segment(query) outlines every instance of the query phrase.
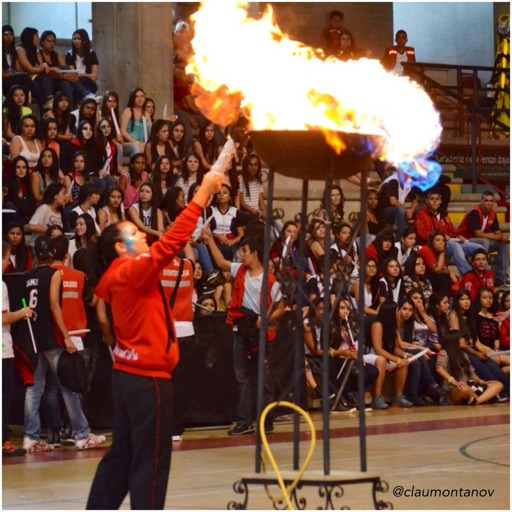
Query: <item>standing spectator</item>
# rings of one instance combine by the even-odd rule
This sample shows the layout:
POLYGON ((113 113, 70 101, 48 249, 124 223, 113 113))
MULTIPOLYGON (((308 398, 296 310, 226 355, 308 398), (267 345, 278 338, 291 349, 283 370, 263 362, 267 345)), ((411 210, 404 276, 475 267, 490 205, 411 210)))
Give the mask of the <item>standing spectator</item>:
POLYGON ((410 184, 402 185, 395 172, 383 181, 379 189, 379 203, 383 209, 385 218, 387 222, 396 226, 398 235, 403 232, 407 224, 412 218, 418 204, 417 194, 411 188, 410 184), (406 202, 410 202, 410 206, 406 207, 406 202))
POLYGON ((97 81, 99 63, 95 51, 91 49, 91 44, 88 33, 85 29, 78 29, 72 35, 72 46, 65 56, 66 64, 72 69, 78 70, 78 79, 74 84, 75 104, 79 102, 85 97, 91 94, 95 94, 97 90, 96 79, 97 81))
POLYGON ((340 48, 340 38, 343 28, 342 24, 344 17, 343 13, 338 10, 334 10, 329 13, 329 26, 325 28, 323 32, 323 36, 325 41, 325 45, 326 55, 335 55, 339 52, 340 48))
POLYGON ((79 395, 71 391, 61 383, 57 375, 57 363, 62 352, 75 353, 76 349, 69 335, 63 318, 60 300, 62 289, 62 273, 51 267, 53 252, 50 245, 51 239, 43 235, 36 240, 35 249, 38 266, 24 273, 21 280, 22 295, 35 312, 33 333, 37 349, 38 362, 34 372, 34 384, 26 389, 25 400, 25 418, 23 447, 29 452, 49 451, 53 448, 40 438, 40 424, 39 409, 44 389, 45 375, 48 365, 57 379, 70 419, 77 449, 90 449, 105 443, 105 437, 92 434, 81 407, 79 395))
POLYGON ((386 48, 384 56, 382 60, 382 64, 385 69, 394 73, 400 76, 404 74, 404 69, 401 63, 404 62, 416 62, 414 48, 410 46, 405 46, 408 40, 406 30, 398 30, 395 36, 396 45, 386 48))
POLYGON ((425 205, 415 213, 415 226, 419 245, 425 245, 431 232, 436 229, 443 231, 446 237, 446 254, 452 257, 458 270, 461 275, 471 270, 471 268, 466 258, 472 255, 477 248, 478 250, 478 244, 469 242, 464 236, 458 235, 447 213, 441 210, 442 196, 440 190, 436 186, 427 192, 425 205))
POLYGON ((2 90, 6 91, 14 85, 22 85, 27 91, 30 87, 31 80, 28 73, 23 72, 18 59, 15 44, 14 32, 12 26, 6 24, 2 26, 2 90))
MULTIPOLYGON (((208 229, 203 229, 203 237, 207 240, 210 251, 218 267, 222 270, 229 270, 234 280, 232 298, 228 308, 227 324, 233 327, 234 346, 233 346, 235 378, 239 386, 239 393, 236 408, 236 425, 227 432, 233 436, 250 434, 256 432, 253 423, 256 419, 257 357, 259 330, 261 326, 261 316, 260 303, 262 291, 263 268, 261 263, 263 256, 263 241, 256 237, 247 237, 241 245, 241 253, 242 263, 234 263, 224 258, 208 229)), ((273 274, 269 274, 269 281, 266 302, 269 327, 266 334, 268 343, 275 339, 276 331, 275 323, 284 313, 285 309, 280 290, 273 274)), ((272 373, 269 363, 269 355, 265 355, 264 400, 266 405, 272 401, 272 373)), ((273 432, 273 419, 267 414, 265 426, 266 433, 273 432)), ((272 345, 267 345, 269 352, 272 345)))
MULTIPOLYGON (((19 310, 11 312, 10 307, 7 285, 2 280, 2 456, 20 456, 25 454, 27 450, 18 448, 9 440, 9 421, 14 395, 15 372, 13 342, 10 329, 10 325, 23 319, 31 319, 33 313, 30 307, 25 307, 19 310)), ((2 243, 2 270, 5 274, 10 263, 10 244, 4 240, 2 243)))
POLYGON ((507 273, 509 269, 509 257, 510 237, 501 232, 495 209, 495 197, 493 192, 488 190, 483 192, 481 198, 481 203, 475 206, 466 214, 458 228, 457 234, 469 239, 469 241, 480 245, 489 253, 497 250, 498 256, 496 279, 496 286, 510 283, 507 273))

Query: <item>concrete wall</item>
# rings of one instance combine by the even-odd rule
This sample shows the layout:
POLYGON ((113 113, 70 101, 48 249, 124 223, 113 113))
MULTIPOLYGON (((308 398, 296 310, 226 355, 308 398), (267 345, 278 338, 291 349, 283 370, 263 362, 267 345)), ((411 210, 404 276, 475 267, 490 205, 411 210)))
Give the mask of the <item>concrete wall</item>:
POLYGON ((393 7, 393 17, 394 31, 402 29, 407 30, 409 44, 415 47, 417 60, 424 62, 482 66, 492 66, 494 61, 494 24, 493 3, 487 2, 434 3, 430 2, 394 2, 393 7))

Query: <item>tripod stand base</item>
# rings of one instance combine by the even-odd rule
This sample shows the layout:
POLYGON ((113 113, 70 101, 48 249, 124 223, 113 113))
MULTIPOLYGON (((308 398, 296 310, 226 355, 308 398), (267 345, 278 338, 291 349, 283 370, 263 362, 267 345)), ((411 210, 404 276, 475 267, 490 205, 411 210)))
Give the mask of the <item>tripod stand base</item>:
MULTIPOLYGON (((389 487, 387 483, 381 480, 379 476, 364 472, 348 471, 334 471, 327 475, 320 471, 311 470, 305 472, 297 486, 292 493, 290 499, 295 508, 299 510, 311 509, 324 510, 330 510, 347 508, 338 503, 345 493, 344 488, 350 485, 365 485, 371 494, 370 498, 376 510, 393 509, 392 503, 378 498, 377 493, 386 493, 389 487), (301 492, 308 488, 317 488, 317 492, 320 503, 309 503, 307 498, 301 496, 301 492)), ((256 486, 273 487, 266 492, 278 497, 281 493, 275 473, 256 473, 244 475, 232 485, 234 492, 240 495, 242 502, 229 501, 227 508, 231 510, 246 509, 249 501, 249 486, 256 486)), ((286 486, 291 485, 298 473, 294 471, 283 471, 281 475, 286 486)), ((274 509, 278 510, 287 508, 284 499, 273 502, 274 509)))

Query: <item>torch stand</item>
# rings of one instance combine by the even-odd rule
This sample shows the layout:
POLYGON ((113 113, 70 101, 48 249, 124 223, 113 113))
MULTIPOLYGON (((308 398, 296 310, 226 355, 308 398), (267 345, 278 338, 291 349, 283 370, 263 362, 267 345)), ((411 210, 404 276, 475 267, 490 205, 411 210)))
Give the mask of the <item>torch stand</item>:
MULTIPOLYGON (((330 462, 329 395, 329 327, 331 308, 328 293, 324 293, 322 384, 322 414, 323 470, 306 470, 290 497, 297 509, 324 509, 345 508, 336 505, 335 500, 342 498, 344 494, 343 486, 369 484, 374 508, 379 509, 393 508, 391 503, 378 499, 377 492, 387 492, 389 486, 377 476, 367 473, 363 363, 364 341, 364 280, 366 235, 365 231, 367 182, 368 170, 371 164, 372 138, 356 134, 343 134, 343 141, 346 147, 339 155, 328 145, 320 132, 269 131, 251 133, 251 139, 258 154, 269 166, 268 189, 263 267, 264 271, 261 299, 261 322, 258 357, 257 419, 263 411, 264 363, 268 322, 266 298, 268 287, 268 275, 273 209, 274 173, 278 172, 290 177, 302 179, 301 221, 300 226, 297 288, 294 363, 294 385, 293 400, 295 404, 299 403, 301 383, 304 377, 304 352, 302 306, 306 304, 304 289, 304 264, 308 190, 308 180, 324 177, 327 189, 335 179, 344 178, 361 172, 360 216, 362 220, 359 236, 360 268, 359 311, 358 360, 358 401, 360 456, 360 471, 331 471, 330 462), (305 487, 316 487, 322 502, 320 506, 308 504, 307 499, 297 494, 305 487)), ((261 472, 261 436, 257 428, 255 459, 255 472, 241 477, 233 486, 234 492, 242 496, 243 502, 228 502, 228 509, 246 509, 249 501, 249 486, 278 486, 277 475, 261 472)), ((299 471, 299 448, 300 434, 298 413, 294 413, 293 450, 293 471, 282 471, 282 477, 286 485, 292 483, 299 471)), ((325 236, 324 269, 330 269, 331 209, 330 193, 325 193, 325 236)), ((324 290, 330 290, 330 272, 326 271, 323 277, 324 290)), ((272 503, 277 510, 286 507, 284 500, 278 500, 272 503)))

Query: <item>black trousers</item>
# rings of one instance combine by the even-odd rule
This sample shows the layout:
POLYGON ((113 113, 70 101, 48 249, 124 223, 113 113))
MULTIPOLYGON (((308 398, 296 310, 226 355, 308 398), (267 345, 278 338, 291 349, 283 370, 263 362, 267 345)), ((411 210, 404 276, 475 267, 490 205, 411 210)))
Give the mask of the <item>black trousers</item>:
POLYGON ((113 424, 113 443, 99 464, 91 488, 87 504, 87 509, 101 510, 118 509, 129 492, 131 509, 163 509, 166 495, 171 460, 172 396, 172 381, 165 379, 139 376, 120 371, 114 371, 112 376, 114 405, 113 424))
POLYGON ((15 377, 15 373, 14 358, 6 358, 2 360, 2 444, 9 439, 8 425, 9 425, 10 414, 12 407, 15 383, 14 381, 15 377))

